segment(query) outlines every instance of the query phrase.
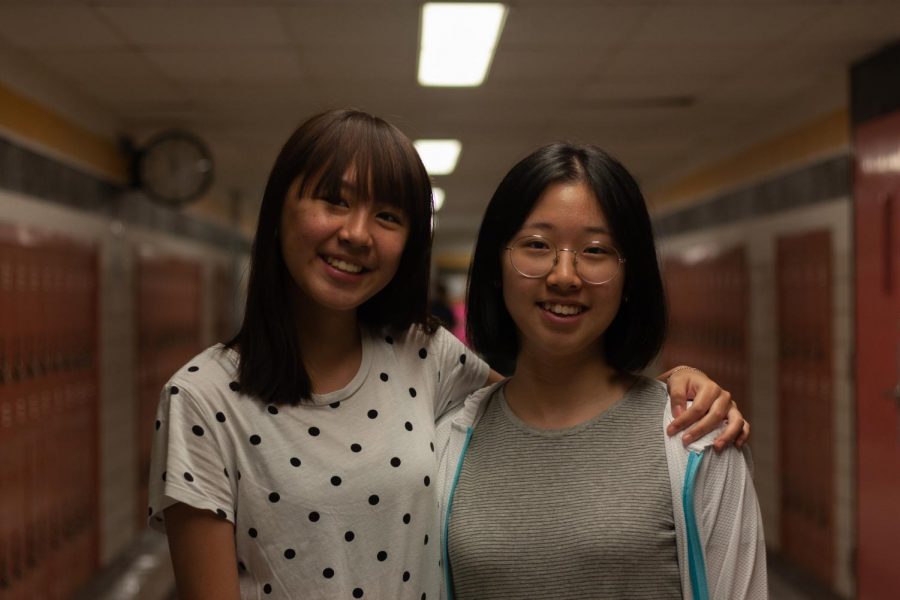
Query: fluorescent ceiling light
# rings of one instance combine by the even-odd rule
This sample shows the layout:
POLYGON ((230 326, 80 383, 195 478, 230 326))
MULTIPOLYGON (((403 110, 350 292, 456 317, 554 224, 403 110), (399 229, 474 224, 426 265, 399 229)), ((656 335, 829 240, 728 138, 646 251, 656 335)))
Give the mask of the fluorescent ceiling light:
POLYGON ((452 173, 456 167, 461 150, 461 144, 459 140, 451 139, 434 139, 426 140, 422 139, 414 142, 415 147, 421 158, 427 171, 431 175, 446 175, 452 173))
POLYGON ((432 188, 433 196, 434 212, 438 212, 443 205, 445 198, 445 192, 442 188, 434 187, 432 188))
POLYGON ((482 84, 488 73, 507 13, 507 7, 499 3, 426 3, 422 7, 420 37, 418 81, 422 86, 477 86, 482 84))

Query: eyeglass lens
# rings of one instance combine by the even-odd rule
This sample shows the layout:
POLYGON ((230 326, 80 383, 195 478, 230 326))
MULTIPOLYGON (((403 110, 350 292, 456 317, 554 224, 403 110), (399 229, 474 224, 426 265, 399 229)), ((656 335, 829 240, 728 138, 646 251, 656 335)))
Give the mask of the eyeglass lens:
MULTIPOLYGON (((550 273, 556 263, 558 254, 556 246, 547 239, 537 236, 530 236, 517 240, 509 246, 510 259, 514 268, 525 277, 536 278, 543 277, 550 273)), ((578 276, 586 282, 597 284, 606 283, 616 276, 620 263, 620 256, 614 247, 600 242, 591 242, 577 248, 575 260, 575 266, 578 276)))

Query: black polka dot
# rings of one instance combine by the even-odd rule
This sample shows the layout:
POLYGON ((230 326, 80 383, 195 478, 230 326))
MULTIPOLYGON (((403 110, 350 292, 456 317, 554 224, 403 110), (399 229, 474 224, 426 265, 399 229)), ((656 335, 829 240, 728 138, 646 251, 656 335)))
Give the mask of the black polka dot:
POLYGON ((350 542, 354 540, 355 539, 355 535, 353 531, 347 531, 344 535, 344 537, 345 541, 350 542))
POLYGON ((226 421, 226 418, 224 414, 225 413, 219 412, 216 413, 216 418, 218 422, 222 423, 226 421))
POLYGON ((148 507, 148 517, 153 515, 153 511, 152 507, 148 507))
POLYGON ((368 499, 369 504, 374 506, 378 504, 380 500, 378 495, 377 495, 372 494, 368 499))
POLYGON ((319 513, 315 511, 313 511, 309 513, 308 517, 311 522, 318 522, 320 518, 320 517, 319 513))
POLYGON ((300 459, 296 457, 292 457, 290 460, 290 464, 295 467, 300 467, 301 463, 300 459))
POLYGON ((191 473, 187 472, 185 472, 184 475, 184 479, 189 482, 193 482, 194 480, 194 478, 191 473))
POLYGON ((156 420, 155 423, 155 429, 158 430, 159 430, 161 426, 161 422, 160 420, 156 420))
POLYGON ((401 461, 398 457, 395 457, 391 458, 390 463, 395 468, 400 466, 401 462, 401 461))
POLYGON ((436 451, 435 450, 434 443, 432 442, 430 442, 429 445, 432 452, 436 451))
POLYGON ((246 567, 244 563, 242 561, 238 561, 238 569, 241 571, 246 571, 246 567))
POLYGON ((268 583, 264 585, 263 590, 266 595, 271 594, 272 590, 272 586, 268 583))
POLYGON ((249 528, 248 533, 248 535, 252 538, 257 538, 258 535, 258 531, 254 528, 249 528))
POLYGON ((388 344, 393 344, 394 342, 393 338, 391 336, 387 336, 386 335, 385 340, 388 344))
POLYGON ((377 418, 378 414, 378 410, 372 409, 367 412, 367 415, 369 419, 373 419, 377 418))
POLYGON ((175 395, 179 394, 180 389, 176 386, 171 386, 169 390, 171 395, 175 395))
POLYGON ((386 382, 389 380, 389 377, 387 373, 383 372, 380 375, 380 377, 381 381, 386 382))
POLYGON ((276 492, 271 492, 268 497, 269 501, 273 503, 277 503, 280 499, 280 495, 276 492))
POLYGON ((332 476, 330 481, 333 486, 340 486, 342 481, 340 477, 338 476, 332 476))
POLYGON ((285 550, 283 554, 286 559, 290 560, 294 558, 295 558, 296 554, 295 550, 290 548, 289 548, 285 550))
POLYGON ((239 469, 237 472, 237 479, 240 480, 241 480, 241 473, 239 469))
POLYGON ((427 545, 429 540, 429 537, 427 533, 424 537, 424 545, 427 545))
POLYGON ((405 513, 407 514, 404 514, 402 519, 404 524, 409 524, 411 521, 411 514, 409 513, 405 513))
POLYGON ((410 387, 408 391, 409 391, 410 396, 414 398, 417 394, 416 390, 414 388, 410 387))
POLYGON ((167 472, 165 470, 162 474, 162 481, 166 481, 167 472))
POLYGON ((218 517, 222 519, 226 519, 227 515, 225 511, 221 509, 217 509, 216 512, 218 517))
POLYGON ((319 428, 315 427, 310 427, 308 430, 309 435, 314 436, 314 437, 319 435, 321 433, 320 432, 319 428))
POLYGON ((240 384, 237 382, 233 381, 229 383, 229 388, 233 391, 238 392, 240 389, 240 384))
POLYGON ((249 440, 252 445, 259 445, 261 442, 261 438, 258 434, 254 434, 250 436, 249 440))
POLYGON ((421 359, 425 359, 427 356, 427 351, 425 348, 421 348, 418 353, 418 354, 421 359))
POLYGON ((329 407, 333 409, 337 409, 340 405, 340 401, 336 401, 336 402, 331 403, 330 402, 329 407))
POLYGON ((405 582, 409 581, 410 577, 410 573, 408 571, 404 571, 402 576, 402 580, 405 582))
POLYGON ((355 443, 350 446, 352 452, 356 453, 360 452, 362 449, 361 445, 357 443, 355 443))
POLYGON ((408 422, 405 422, 404 426, 407 431, 411 431, 413 430, 413 426, 411 422, 407 421, 408 422))
POLYGON ((229 475, 227 468, 224 468, 223 471, 226 478, 230 478, 229 475))
POLYGON ((192 426, 192 431, 195 435, 199 437, 204 435, 204 430, 201 426, 197 425, 192 426))
POLYGON ((459 362, 464 365, 466 362, 466 356, 465 354, 461 354, 459 358, 459 362))
POLYGON ((190 366, 188 369, 189 372, 196 372, 200 369, 196 366, 190 366))
POLYGON ((355 588, 352 592, 353 597, 359 599, 357 598, 362 598, 364 594, 364 591, 360 588, 355 588))
POLYGON ((322 573, 323 577, 327 578, 328 579, 332 578, 335 574, 333 569, 331 568, 325 568, 322 573))
POLYGON ((381 562, 383 562, 386 560, 388 556, 387 552, 382 550, 377 553, 377 560, 381 562))
POLYGON ((266 408, 268 412, 273 415, 277 415, 279 412, 277 407, 273 405, 270 405, 266 408))
POLYGON ((424 478, 424 484, 426 487, 429 486, 431 481, 429 476, 426 475, 424 478))
POLYGON ((427 594, 423 592, 421 596, 421 600, 426 600, 427 594))

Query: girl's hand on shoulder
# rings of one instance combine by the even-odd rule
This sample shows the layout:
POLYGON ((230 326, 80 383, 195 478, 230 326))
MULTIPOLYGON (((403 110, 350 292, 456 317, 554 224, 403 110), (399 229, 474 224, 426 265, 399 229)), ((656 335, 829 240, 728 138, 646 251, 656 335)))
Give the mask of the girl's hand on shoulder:
POLYGON ((658 379, 667 383, 672 405, 673 421, 667 428, 667 434, 671 436, 691 426, 683 436, 683 442, 687 445, 719 427, 722 421, 726 420, 726 427, 713 443, 718 452, 732 443, 739 448, 745 444, 750 434, 750 426, 738 409, 729 392, 723 389, 700 370, 685 366, 678 366, 660 375, 658 379), (691 406, 687 407, 688 400, 693 400, 691 406))

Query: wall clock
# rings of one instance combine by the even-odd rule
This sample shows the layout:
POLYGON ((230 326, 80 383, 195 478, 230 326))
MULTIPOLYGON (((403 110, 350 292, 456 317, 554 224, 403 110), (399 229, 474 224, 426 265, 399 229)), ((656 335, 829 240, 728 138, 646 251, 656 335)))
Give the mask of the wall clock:
POLYGON ((205 143, 197 136, 182 130, 168 130, 154 136, 147 142, 138 155, 137 173, 139 186, 153 199, 173 207, 181 206, 199 198, 209 189, 213 180, 213 162, 211 153, 205 143))

